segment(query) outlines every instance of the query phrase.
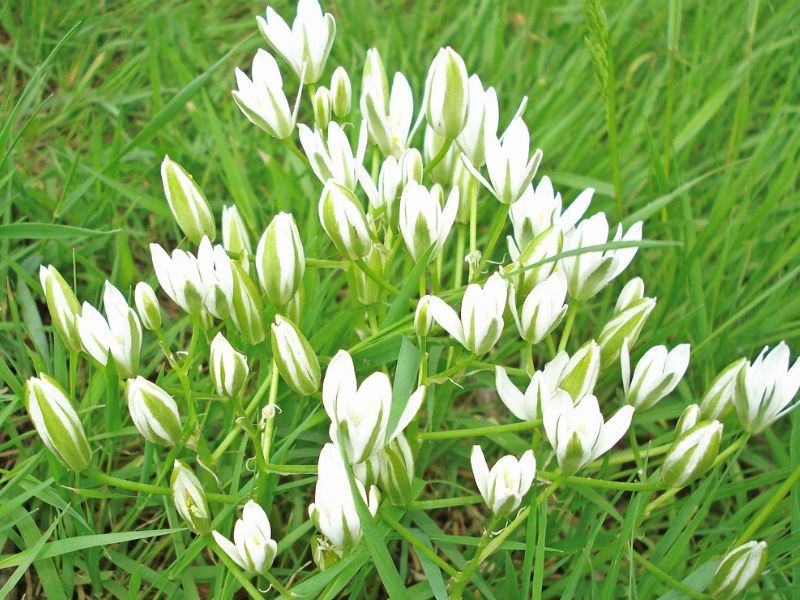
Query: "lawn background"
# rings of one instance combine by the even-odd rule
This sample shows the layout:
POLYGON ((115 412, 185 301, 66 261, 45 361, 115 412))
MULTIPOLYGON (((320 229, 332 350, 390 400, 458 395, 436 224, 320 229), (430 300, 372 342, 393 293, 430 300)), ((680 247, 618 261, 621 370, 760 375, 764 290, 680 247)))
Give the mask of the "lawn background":
MULTIPOLYGON (((523 94, 530 98, 525 118, 545 156, 538 174, 549 174, 568 203, 587 185, 597 188, 593 210, 602 209, 615 221, 614 162, 618 164, 624 222, 645 218, 645 237, 677 244, 641 250, 628 274, 641 275, 659 302, 639 345, 691 342, 693 355, 689 378, 680 386, 677 400, 653 411, 653 428, 701 394, 715 373, 738 356, 754 357, 762 346, 784 340, 800 351, 800 218, 800 126, 800 4, 795 2, 719 1, 642 1, 606 3, 616 84, 611 92, 617 115, 617 144, 608 140, 607 101, 601 92, 586 42, 586 22, 582 2, 380 2, 340 0, 325 5, 336 17, 337 35, 326 73, 340 63, 349 70, 357 95, 365 49, 378 46, 390 75, 398 68, 408 74, 419 103, 423 76, 437 48, 450 44, 463 55, 470 70, 498 89, 503 127, 523 94)), ((165 153, 185 166, 201 184, 218 216, 223 203, 234 202, 264 225, 277 210, 294 211, 310 256, 331 250, 316 221, 317 182, 283 168, 285 149, 246 121, 232 102, 233 66, 247 68, 254 49, 265 45, 254 24, 264 2, 183 1, 74 2, 6 0, 0 9, 0 278, 9 294, 0 301, 3 379, 19 381, 33 373, 32 347, 52 366, 63 362, 40 320, 38 264, 52 262, 66 274, 75 271, 80 298, 98 302, 105 277, 123 289, 152 274, 147 243, 179 240, 161 191, 159 165, 165 153)), ((751 442, 732 471, 690 511, 693 496, 664 515, 663 531, 636 532, 637 544, 662 569, 681 579, 741 531, 770 495, 760 494, 784 480, 800 455, 800 414, 796 413, 751 442), (664 535, 677 517, 688 528, 701 527, 696 539, 671 539, 664 535), (706 510, 710 515, 695 524, 692 514, 706 510)), ((97 534, 111 531, 113 498, 101 498, 82 507, 58 484, 72 481, 63 473, 48 481, 48 459, 34 443, 12 383, 0 401, 1 537, 33 547, 40 540, 86 535, 80 520, 86 510, 97 534)), ((646 597, 665 589, 658 579, 629 562, 616 541, 625 523, 606 525, 595 541, 590 515, 570 528, 579 543, 562 545, 551 566, 559 583, 545 588, 545 597, 562 595, 571 585, 576 598, 603 593, 646 597), (616 564, 614 587, 591 577, 590 565, 616 564), (588 538, 596 549, 582 555, 588 538)), ((182 552, 182 544, 133 542, 112 547, 109 555, 96 548, 36 561, 27 576, 51 589, 102 582, 107 593, 144 589, 182 552)), ((770 574, 765 584, 787 598, 800 576, 800 484, 758 532, 770 541, 770 574)), ((173 575, 186 597, 214 581, 216 567, 188 567, 173 575)), ((585 338, 602 325, 591 321, 615 300, 611 289, 595 301, 597 312, 582 312, 575 327, 585 338)), ((365 594, 378 578, 366 568, 357 578, 365 594)), ((143 512, 134 521, 142 528, 154 513, 143 512)), ((294 15, 289 3, 277 4, 280 14, 294 15)), ((297 544, 298 564, 311 557, 297 544)), ((336 315, 332 301, 319 312, 336 315)), ((292 571, 288 554, 281 567, 292 571)))

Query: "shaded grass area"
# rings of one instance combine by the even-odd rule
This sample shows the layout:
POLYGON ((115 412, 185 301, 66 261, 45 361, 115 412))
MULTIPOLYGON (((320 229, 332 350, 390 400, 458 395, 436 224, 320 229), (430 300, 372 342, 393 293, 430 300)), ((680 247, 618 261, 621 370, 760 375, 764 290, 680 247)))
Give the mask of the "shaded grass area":
MULTIPOLYGON (((309 257, 334 258, 315 215, 320 186, 282 146, 243 119, 229 96, 235 64, 247 68, 254 49, 263 45, 254 25, 263 3, 134 1, 128 2, 6 2, 0 10, 0 162, 0 277, 9 292, 0 304, 3 394, 0 406, 2 473, 0 536, 7 554, 26 547, 24 554, 0 559, 0 569, 29 567, 18 588, 60 599, 81 588, 95 596, 228 596, 238 585, 196 540, 183 531, 168 499, 106 491, 63 471, 34 440, 15 388, 36 370, 66 374, 67 357, 41 320, 37 268, 49 261, 73 276, 81 297, 96 303, 106 277, 123 289, 152 273, 146 244, 181 240, 162 195, 158 166, 165 152, 185 166, 201 184, 217 216, 223 204, 236 203, 256 236, 279 209, 295 213, 309 257)), ((485 82, 496 85, 506 119, 524 94, 530 98, 525 118, 545 156, 539 174, 549 174, 568 203, 587 185, 597 189, 593 208, 630 222, 645 218, 645 237, 679 244, 641 250, 628 274, 642 276, 659 303, 639 344, 691 342, 693 367, 676 395, 636 423, 642 442, 665 443, 663 420, 677 418, 685 404, 698 399, 715 373, 732 360, 785 338, 796 351, 800 345, 800 235, 799 6, 791 2, 610 2, 605 4, 610 31, 616 140, 609 136, 608 109, 586 41, 586 19, 581 2, 381 2, 341 0, 330 4, 338 30, 327 73, 340 63, 348 69, 357 91, 365 49, 377 45, 389 70, 408 74, 418 102, 427 66, 440 45, 453 45, 485 82)), ((641 526, 630 516, 652 499, 645 493, 610 495, 565 490, 550 501, 550 516, 534 566, 544 597, 655 597, 671 586, 635 557, 640 556, 679 581, 723 550, 750 522, 795 464, 800 450, 800 417, 793 415, 748 444, 736 462, 679 495, 641 526)), ((294 577, 312 597, 333 597, 345 584, 352 597, 375 597, 379 580, 364 550, 328 579, 312 580, 306 511, 314 477, 277 478, 270 515, 282 550, 273 572, 284 581, 294 577)), ((104 420, 105 379, 86 373, 83 411, 99 464, 128 479, 153 482, 165 465, 160 449, 143 445, 131 426, 108 429, 104 420)), ((354 309, 338 302, 346 278, 321 270, 308 281, 305 326, 324 362, 339 348, 356 344, 348 316, 354 309)), ((793 597, 799 570, 800 487, 796 486, 757 532, 770 540, 770 561, 763 585, 771 597, 793 597)), ((409 511, 410 526, 458 565, 466 543, 476 543, 483 508, 462 506, 436 512, 409 511)), ((502 408, 485 400, 493 379, 486 374, 436 391, 445 403, 458 396, 458 410, 446 411, 435 429, 509 420, 502 408)), ((457 440, 425 447, 419 461, 441 496, 474 494, 466 466, 469 444, 457 440)), ((313 462, 328 432, 319 415, 281 389, 285 412, 278 441, 309 419, 310 427, 282 447, 285 463, 313 462)), ((491 560, 478 589, 484 596, 502 598, 520 586, 522 532, 491 560)), ((577 318, 575 344, 599 330, 612 309, 618 287, 601 294, 577 318)), ((390 533, 392 553, 406 581, 436 570, 390 533)), ((246 481, 243 440, 232 444, 224 480, 229 491, 246 481)), ((357 358, 372 365, 396 358, 400 340, 364 349, 357 358)), ((495 358, 514 364, 521 348, 510 328, 495 358)), ((508 432, 491 439, 504 450, 519 453, 529 444, 523 436, 508 432)), ((224 407, 211 407, 208 428, 224 437, 224 407)), ((186 324, 174 313, 169 338, 180 347, 186 324)), ((227 530, 234 508, 219 508, 217 517, 227 530)), ((616 372, 601 379, 600 392, 616 388, 616 372)), ((484 240, 494 206, 483 201, 484 240)), ((409 593, 429 598, 428 584, 416 584, 409 593)), ((300 120, 312 119, 306 103, 300 120)), ((278 12, 294 13, 282 2, 278 12)))

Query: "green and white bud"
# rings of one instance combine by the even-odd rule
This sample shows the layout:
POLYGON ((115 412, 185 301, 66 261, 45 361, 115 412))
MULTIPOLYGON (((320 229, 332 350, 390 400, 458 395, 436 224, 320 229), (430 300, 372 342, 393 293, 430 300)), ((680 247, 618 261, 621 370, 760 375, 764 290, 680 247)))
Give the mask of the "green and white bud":
POLYGON ((422 183, 423 165, 422 155, 417 148, 410 148, 401 155, 399 164, 401 173, 401 187, 404 187, 413 181, 418 183, 422 183))
POLYGON ((331 94, 327 87, 321 86, 316 91, 312 101, 315 124, 318 129, 323 130, 327 128, 331 118, 331 94))
POLYGON ((223 207, 222 212, 222 234, 223 246, 226 251, 235 254, 240 254, 244 251, 250 254, 252 253, 250 237, 244 222, 236 206, 232 205, 223 207))
POLYGON ((204 235, 213 241, 216 233, 214 218, 208 203, 200 188, 189 173, 184 170, 179 164, 165 156, 161 166, 161 172, 163 188, 171 211, 180 229, 192 243, 199 244, 204 235))
MULTIPOLYGON (((443 186, 449 186, 453 181, 456 165, 461 162, 460 157, 460 152, 456 144, 451 144, 450 148, 446 151, 445 155, 437 165, 430 172, 431 179, 436 183, 443 186)), ((426 163, 430 163, 438 154, 446 142, 446 140, 435 132, 429 125, 425 130, 424 143, 424 158, 426 163)))
POLYGON ((66 348, 71 352, 79 352, 81 348, 80 337, 77 330, 76 319, 80 314, 81 306, 73 290, 53 265, 41 265, 39 272, 40 280, 53 326, 60 336, 66 348))
POLYGON ((467 121, 469 102, 469 88, 467 71, 463 60, 451 47, 441 48, 429 68, 425 89, 425 108, 427 122, 439 135, 447 139, 454 140, 464 128, 467 121))
POLYGON ((346 71, 343 67, 339 66, 335 70, 331 78, 330 87, 331 107, 335 116, 340 119, 344 118, 349 114, 351 105, 352 92, 350 79, 346 71))
MULTIPOLYGON (((379 284, 373 279, 368 276, 354 264, 351 269, 355 291, 360 302, 365 305, 376 303, 379 299, 382 290, 379 284)), ((370 250, 369 254, 364 258, 365 262, 372 271, 380 276, 384 276, 384 270, 386 266, 387 250, 382 244, 375 244, 370 250)))
POLYGON ((417 305, 414 318, 414 330, 417 336, 424 337, 430 334, 434 324, 433 316, 430 310, 430 295, 426 295, 421 297, 417 305))
POLYGON ((386 70, 379 52, 377 48, 368 48, 366 59, 362 73, 362 81, 361 102, 363 106, 365 94, 369 93, 375 95, 384 107, 389 104, 390 94, 389 82, 386 70))
POLYGON ((656 300, 652 298, 641 298, 630 303, 621 311, 616 313, 604 326, 598 338, 598 342, 601 349, 601 368, 605 369, 612 365, 620 356, 623 341, 627 341, 628 349, 632 349, 642 330, 648 318, 656 306, 656 300))
POLYGON ((563 237, 561 229, 555 224, 544 231, 531 241, 520 251, 511 237, 509 235, 508 244, 509 253, 513 261, 503 269, 507 272, 521 271, 512 277, 518 298, 526 298, 537 285, 541 283, 551 275, 555 269, 556 261, 541 262, 561 252, 563 237))
POLYGON ((271 327, 271 341, 273 354, 277 367, 285 382, 297 393, 303 395, 311 395, 319 389, 321 373, 318 358, 305 337, 294 323, 286 318, 276 314, 275 322, 271 327))
POLYGON ((305 258, 303 246, 293 217, 290 213, 282 212, 274 217, 264 232, 258 244, 255 263, 259 282, 269 301, 274 307, 281 307, 287 304, 296 293, 302 281, 305 269, 305 258))
POLYGON ((679 437, 694 427, 701 420, 701 412, 700 407, 696 404, 688 405, 681 415, 676 425, 676 437, 679 437))
POLYGON ((174 446, 180 441, 182 430, 177 404, 173 397, 160 387, 140 376, 126 380, 126 395, 130 414, 136 428, 147 441, 167 446, 174 446))
POLYGON ((592 393, 600 371, 600 347, 595 341, 591 340, 578 349, 569 359, 560 376, 559 387, 566 392, 575 403, 585 396, 592 393))
POLYGON ((161 328, 162 320, 159 302, 152 287, 147 282, 138 282, 135 288, 134 295, 135 305, 142 324, 148 330, 155 331, 161 328))
POLYGON ((330 180, 325 184, 318 206, 319 217, 323 228, 340 254, 351 260, 357 260, 366 256, 372 245, 369 228, 364 211, 357 197, 350 190, 330 180))
POLYGON ((381 489, 392 504, 399 505, 405 505, 412 500, 412 488, 415 466, 414 457, 408 442, 403 434, 399 434, 396 438, 381 450, 378 455, 379 469, 378 476, 381 489))
POLYGON ((250 277, 238 262, 231 261, 233 280, 233 290, 231 308, 231 317, 246 343, 254 345, 263 341, 266 335, 262 317, 262 308, 261 299, 257 287, 250 277))
POLYGON ((665 484, 674 488, 681 488, 706 472, 712 465, 718 454, 724 425, 717 421, 702 421, 681 434, 668 450, 661 468, 661 477, 665 484))
POLYGON ((747 358, 740 358, 729 365, 722 371, 716 377, 704 395, 700 403, 703 416, 710 419, 722 419, 730 412, 733 407, 733 400, 736 387, 736 383, 739 373, 747 362, 747 358))
POLYGON ((765 567, 768 556, 767 544, 763 541, 750 541, 730 551, 724 555, 714 574, 709 589, 711 596, 714 600, 728 600, 739 597, 760 575, 765 567))
POLYGON ((644 281, 639 277, 635 277, 625 284, 618 297, 614 310, 614 314, 620 313, 636 302, 642 300, 644 297, 645 288, 644 281))
POLYGON ((244 388, 249 372, 247 357, 235 350, 221 332, 216 334, 210 346, 210 360, 209 369, 217 394, 224 397, 237 398, 244 388))
POLYGON ((179 460, 175 460, 170 482, 173 500, 176 510, 194 533, 201 535, 208 533, 210 521, 210 514, 207 503, 205 492, 198 478, 186 464, 179 460))
POLYGON ((43 443, 64 466, 78 473, 88 466, 92 454, 85 431, 76 412, 62 387, 50 376, 40 373, 38 378, 32 377, 26 383, 24 391, 24 400, 27 410, 35 428, 43 443))

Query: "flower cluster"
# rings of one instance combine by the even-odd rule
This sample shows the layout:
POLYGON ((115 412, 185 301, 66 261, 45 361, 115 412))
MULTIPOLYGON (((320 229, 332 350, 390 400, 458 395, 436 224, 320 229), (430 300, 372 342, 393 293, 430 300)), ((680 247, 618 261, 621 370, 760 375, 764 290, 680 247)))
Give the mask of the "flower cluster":
MULTIPOLYGON (((604 212, 589 214, 594 190, 586 189, 566 204, 547 175, 535 180, 544 154, 534 146, 525 118, 526 98, 519 99, 515 113, 503 114, 494 88, 485 85, 452 47, 438 50, 416 99, 408 78, 398 71, 390 78, 377 48, 367 51, 357 103, 349 73, 339 65, 321 86, 336 31, 333 15, 323 13, 317 0, 300 0, 291 28, 271 7, 256 21, 270 49, 257 50, 248 75, 237 67, 233 99, 247 120, 286 146, 319 182, 315 227, 299 227, 291 213, 277 212, 254 244, 258 223, 234 205, 221 207, 219 243, 215 209, 189 171, 167 156, 160 167, 164 196, 185 242, 172 249, 151 243, 150 256, 160 296, 174 304, 163 315, 158 293, 145 280, 135 285, 132 308, 124 293, 107 281, 102 294, 103 312, 79 298, 55 266, 41 266, 40 278, 52 325, 68 353, 82 355, 111 381, 122 381, 131 421, 146 442, 175 448, 171 488, 176 511, 194 533, 209 538, 234 568, 275 581, 269 571, 278 551, 266 509, 275 473, 293 472, 276 446, 281 379, 293 401, 308 401, 310 424, 330 422, 312 451, 318 463, 298 466, 318 475, 308 515, 319 533, 311 545, 317 567, 326 570, 358 546, 383 502, 406 506, 426 492, 425 472, 415 466, 423 442, 436 439, 434 416, 444 410, 430 390, 485 370, 492 374, 500 403, 534 435, 531 450, 501 457, 490 470, 481 445, 472 446, 471 463, 476 488, 496 523, 515 528, 517 512, 530 510, 529 492, 539 482, 549 482, 548 490, 581 482, 628 433, 635 442, 637 417, 677 391, 690 364, 689 343, 635 348, 657 303, 637 276, 621 287, 612 314, 593 314, 584 340, 579 322, 606 287, 613 286, 635 258, 644 231, 641 221, 612 229, 604 212), (217 530, 206 488, 225 485, 215 469, 230 442, 210 451, 211 436, 203 428, 209 394, 234 416, 247 447, 253 481, 231 541, 217 530), (309 271, 324 268, 345 272, 350 289, 344 300, 357 316, 359 343, 326 356, 304 320, 316 298, 304 296, 309 271), (173 350, 166 332, 169 316, 186 312, 193 336, 188 350, 173 350), (358 350, 391 340, 380 364, 363 360, 358 350), (495 216, 482 238, 478 236, 478 203, 495 216), (512 343, 524 349, 517 367, 497 349, 512 343), (402 357, 393 368, 401 341, 415 350, 411 373, 402 357), (153 336, 164 356, 144 356, 143 336, 153 336), (328 239, 303 239, 300 231, 323 231, 328 239), (151 375, 154 361, 164 366, 159 377, 151 375), (307 258, 306 246, 322 254, 307 258)), ((684 487, 717 465, 723 443, 723 418, 734 408, 745 433, 758 434, 790 410, 800 384, 800 360, 791 365, 789 347, 782 342, 750 362, 743 358, 721 372, 698 403, 687 406, 650 480, 628 483, 663 490, 684 487)), ((25 403, 42 442, 66 468, 91 473, 92 446, 82 424, 78 392, 44 373, 27 381, 25 403)), ((711 588, 716 597, 735 597, 754 579, 766 561, 766 545, 753 542, 735 549, 720 562, 711 588)), ((288 444, 307 425, 293 422, 288 444)), ((453 590, 467 584, 456 575, 453 590)))

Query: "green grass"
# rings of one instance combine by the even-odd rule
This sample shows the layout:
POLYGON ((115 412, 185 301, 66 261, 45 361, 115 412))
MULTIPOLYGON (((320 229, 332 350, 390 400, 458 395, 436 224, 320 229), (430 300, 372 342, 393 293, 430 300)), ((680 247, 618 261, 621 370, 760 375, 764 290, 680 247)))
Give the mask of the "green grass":
MULTIPOLYGON (((172 248, 181 238, 162 195, 158 166, 166 152, 195 176, 218 216, 223 204, 236 203, 258 234, 279 209, 294 212, 309 257, 336 258, 316 216, 320 186, 281 145, 246 122, 230 97, 234 65, 248 66, 254 49, 264 45, 254 24, 265 3, 155 1, 75 2, 4 2, 0 10, 0 278, 7 292, 0 304, 0 376, 7 384, 0 392, 0 586, 13 577, 17 596, 68 598, 84 593, 94 597, 229 597, 241 585, 181 523, 168 498, 109 488, 63 470, 36 439, 18 394, 24 379, 43 369, 66 381, 67 353, 49 329, 36 274, 41 263, 53 263, 74 283, 80 298, 97 304, 106 277, 126 293, 138 279, 154 281, 147 244, 156 240, 172 248)), ((538 174, 549 174, 568 203, 587 185, 597 189, 592 211, 605 210, 613 223, 620 206, 625 223, 645 218, 645 238, 677 243, 642 249, 625 276, 641 275, 659 302, 638 343, 692 343, 692 365, 676 394, 636 420, 639 444, 662 444, 685 404, 698 400, 717 371, 739 356, 754 357, 762 346, 783 340, 800 350, 800 195, 797 188, 800 171, 800 6, 791 2, 726 1, 606 2, 613 77, 606 97, 598 85, 581 2, 462 2, 341 0, 325 5, 337 18, 337 36, 326 73, 342 63, 358 88, 365 49, 378 46, 390 74, 399 69, 409 76, 418 104, 427 66, 440 46, 452 45, 501 99, 501 128, 524 94, 530 98, 525 118, 544 159, 538 174), (617 118, 609 136, 607 114, 617 118)), ((512 598, 522 586, 533 598, 678 598, 675 586, 729 547, 763 508, 800 459, 800 414, 795 413, 753 439, 721 467, 639 520, 636 512, 653 500, 653 493, 564 486, 483 564, 465 597, 512 598)), ((389 507, 360 548, 333 570, 319 575, 310 559, 307 508, 313 494, 313 475, 274 476, 268 513, 281 548, 272 573, 309 597, 374 598, 391 574, 376 547, 387 547, 411 598, 440 597, 448 577, 430 557, 413 549, 394 521, 459 570, 467 566, 488 511, 480 504, 431 509, 389 507)), ((104 416, 105 378, 87 366, 80 379, 81 413, 95 449, 94 465, 121 478, 155 484, 167 454, 141 441, 127 418, 110 430, 104 416)), ((767 570, 751 597, 796 597, 800 578, 800 485, 795 484, 752 533, 771 544, 767 570)), ((337 349, 355 347, 357 308, 338 297, 348 281, 334 270, 309 269, 304 326, 324 366, 337 349)), ((515 422, 490 392, 494 378, 487 372, 437 386, 427 414, 435 430, 515 422)), ((329 425, 312 399, 297 400, 281 385, 275 461, 314 464, 329 425)), ((476 494, 467 461, 472 438, 422 444, 416 470, 429 482, 420 500, 476 494)), ((599 332, 616 300, 617 283, 581 308, 569 348, 599 332)), ((354 353, 361 374, 387 364, 392 374, 403 336, 394 332, 354 353)), ((247 494, 244 434, 222 456, 223 493, 247 494)), ((530 445, 526 433, 508 432, 480 440, 493 462, 499 450, 519 454, 530 445)), ((493 360, 517 366, 521 346, 510 320, 493 360)), ((211 408, 205 433, 213 448, 230 429, 222 409, 211 408)), ((171 312, 166 336, 177 346, 187 346, 187 318, 171 312)), ((600 379, 597 396, 612 404, 619 374, 613 368, 600 379)), ((236 507, 212 504, 218 524, 229 533, 236 507)), ((485 243, 495 204, 482 201, 479 239, 485 243)), ((268 384, 268 369, 254 369, 252 393, 268 384)), ((726 420, 725 447, 739 436, 735 417, 726 420)), ((144 356, 157 357, 155 337, 146 333, 144 356)), ((153 375, 163 368, 155 357, 142 368, 153 375)), ((395 320, 410 314, 401 302, 390 313, 395 320)), ((408 273, 396 272, 391 281, 400 288, 408 273)), ((294 15, 282 1, 279 13, 294 15)), ((311 119, 306 103, 300 121, 311 119)))

